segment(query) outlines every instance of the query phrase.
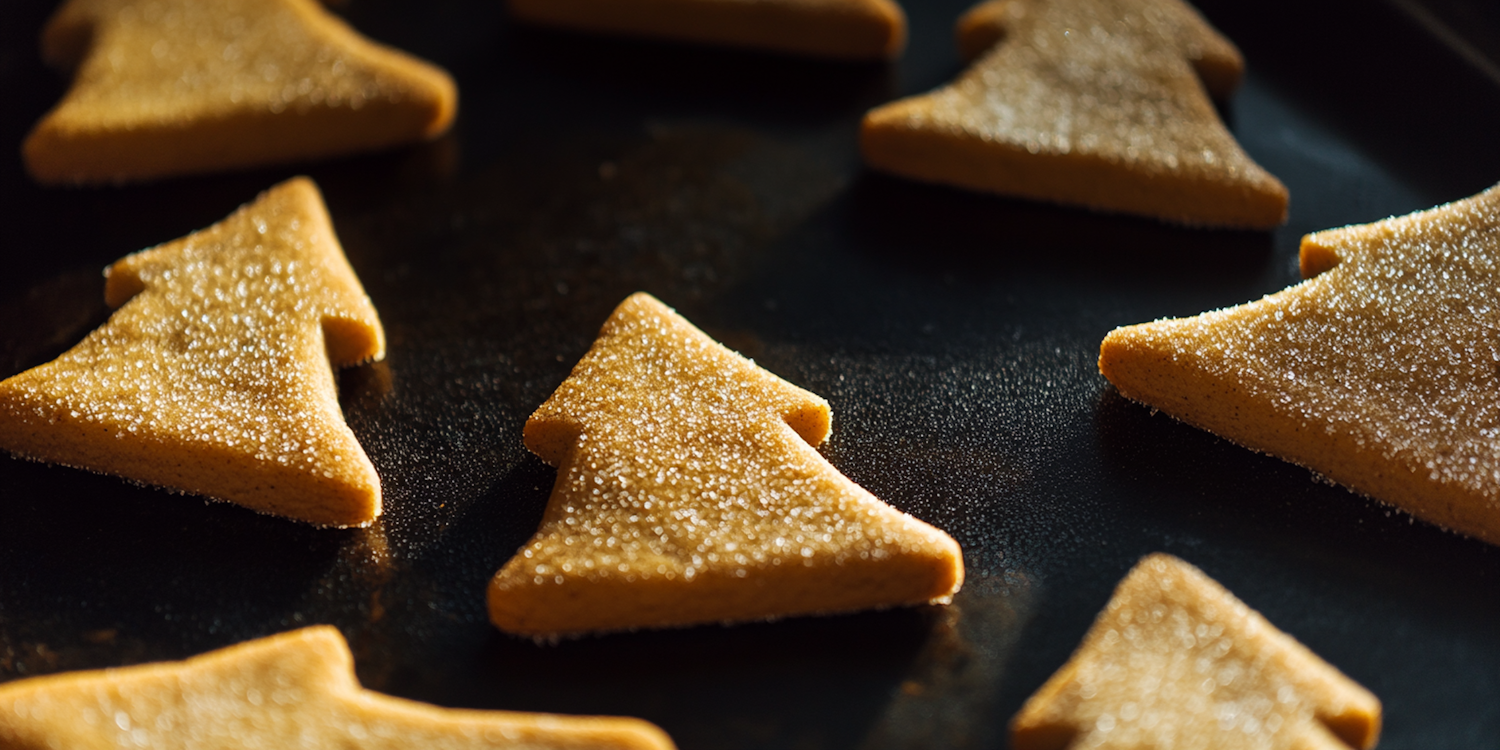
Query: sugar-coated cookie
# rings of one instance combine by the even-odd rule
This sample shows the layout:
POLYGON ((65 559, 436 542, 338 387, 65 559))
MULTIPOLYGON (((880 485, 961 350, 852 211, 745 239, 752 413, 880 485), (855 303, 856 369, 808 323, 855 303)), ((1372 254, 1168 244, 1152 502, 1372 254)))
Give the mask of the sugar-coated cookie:
POLYGON ((327 526, 366 525, 381 513, 381 491, 376 471, 341 415, 332 368, 384 357, 384 335, 377 314, 344 256, 316 185, 302 177, 276 186, 213 227, 122 259, 107 269, 106 302, 117 309, 107 322, 58 359, 0 382, 0 448, 25 457, 121 476, 132 480, 236 503, 263 512, 327 526))
POLYGON ((456 109, 456 88, 446 71, 363 38, 313 0, 68 0, 50 19, 41 37, 44 56, 54 64, 76 69, 74 82, 62 101, 36 125, 22 149, 31 176, 43 183, 124 182, 314 159, 383 148, 433 137, 447 129, 456 109))
POLYGON ((0 685, 0 746, 12 750, 114 750, 118 748, 150 748, 154 750, 281 750, 288 748, 390 750, 414 748, 441 750, 670 750, 674 743, 657 727, 640 719, 566 716, 495 711, 447 709, 367 691, 358 684, 350 651, 340 632, 330 626, 316 626, 246 642, 183 661, 32 678, 0 685))
POLYGON ((1476 196, 1420 213, 1305 236, 1300 251, 1304 283, 1254 302, 1193 317, 1124 327, 1111 332, 1102 343, 1098 367, 1123 395, 1237 443, 1313 469, 1328 478, 1436 524, 1500 545, 1500 351, 1500 192, 1493 188, 1476 196))
POLYGON ((602 631, 737 621, 946 601, 963 583, 960 547, 943 532, 894 509, 841 475, 813 448, 830 433, 829 407, 824 400, 784 381, 720 345, 648 294, 635 294, 617 308, 575 370, 525 424, 525 445, 560 470, 539 531, 494 577, 488 594, 492 621, 508 632, 543 637, 602 631))
POLYGON ((855 60, 895 58, 903 51, 906 39, 906 20, 900 6, 893 0, 509 0, 513 15, 531 22, 595 32, 661 38, 709 44, 744 47, 811 56, 855 60))
POLYGON ((1170 555, 1156 554, 1143 559, 1120 584, 1071 659, 1029 699, 1011 723, 1013 750, 1214 748, 1218 750, 1294 750, 1352 748, 1367 750, 1375 745, 1381 726, 1381 704, 1373 695, 1266 620, 1196 568, 1170 555))
POLYGON ((1194 226, 1271 228, 1285 221, 1288 198, 1286 187, 1250 159, 1220 121, 1208 93, 1224 96, 1237 85, 1242 64, 1238 50, 1181 0, 989 0, 970 11, 959 23, 960 49, 979 59, 955 82, 930 93, 884 105, 866 115, 861 134, 863 157, 872 168, 915 179, 1013 196, 1146 216, 1194 226))

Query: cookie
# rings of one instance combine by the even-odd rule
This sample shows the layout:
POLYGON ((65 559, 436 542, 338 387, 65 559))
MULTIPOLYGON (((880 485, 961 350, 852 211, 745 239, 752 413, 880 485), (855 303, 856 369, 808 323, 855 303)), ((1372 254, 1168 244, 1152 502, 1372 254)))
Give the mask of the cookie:
POLYGON ((1304 283, 1254 302, 1193 317, 1125 327, 1112 332, 1103 340, 1098 367, 1123 395, 1247 447, 1303 465, 1332 480, 1436 524, 1494 544, 1500 544, 1500 401, 1500 338, 1500 187, 1476 196, 1420 213, 1305 236, 1300 250, 1304 283))
POLYGON ((894 59, 903 51, 906 38, 905 15, 894 0, 510 0, 511 14, 530 22, 593 32, 657 38, 847 60, 894 59))
POLYGON ((1064 748, 1221 748, 1225 750, 1301 750, 1307 748, 1372 748, 1381 727, 1381 704, 1373 695, 1266 620, 1196 568, 1172 556, 1157 553, 1142 560, 1119 585, 1072 658, 1029 699, 1011 722, 1012 750, 1060 750, 1064 748))
POLYGON ((957 81, 932 92, 881 106, 866 115, 861 131, 861 149, 869 167, 913 179, 1012 196, 1145 216, 1185 225, 1266 229, 1285 221, 1288 197, 1285 187, 1246 155, 1219 119, 1208 93, 1225 96, 1236 86, 1242 65, 1237 49, 1180 0, 994 0, 973 8, 959 23, 960 49, 980 57, 957 81))
POLYGON ((560 470, 539 531, 496 575, 489 588, 490 618, 503 630, 535 637, 748 620, 946 601, 960 588, 964 571, 959 546, 944 533, 886 505, 834 469, 814 448, 830 434, 828 402, 784 381, 720 345, 649 295, 635 294, 620 305, 604 325, 595 344, 523 428, 526 447, 560 470))
POLYGON ((0 447, 20 456, 121 476, 136 481, 235 503, 263 512, 328 526, 368 525, 381 511, 380 479, 341 414, 332 368, 383 358, 384 336, 377 314, 344 256, 315 184, 303 177, 276 186, 214 226, 120 260, 107 269, 106 302, 117 309, 107 322, 58 359, 0 382, 0 447))
POLYGON ((330 626, 317 626, 250 641, 182 661, 31 678, 0 686, 0 746, 20 750, 144 747, 156 750, 248 750, 256 748, 329 748, 471 750, 494 748, 668 750, 674 745, 666 734, 648 722, 629 718, 577 717, 495 711, 447 709, 363 690, 356 679, 350 650, 340 633, 330 626))
POLYGON ((456 89, 450 77, 439 68, 363 38, 313 0, 68 0, 47 23, 42 36, 43 56, 53 64, 76 69, 73 84, 60 103, 37 124, 22 146, 26 167, 37 181, 50 184, 124 182, 300 161, 374 150, 435 137, 447 129, 456 110, 456 89))

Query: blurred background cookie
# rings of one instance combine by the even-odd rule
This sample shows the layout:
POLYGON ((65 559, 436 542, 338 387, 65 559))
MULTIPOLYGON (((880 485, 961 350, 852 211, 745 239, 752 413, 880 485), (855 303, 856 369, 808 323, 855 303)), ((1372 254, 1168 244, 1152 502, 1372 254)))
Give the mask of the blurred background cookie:
POLYGON ((313 0, 70 0, 53 15, 42 33, 42 53, 51 64, 74 70, 74 83, 62 101, 37 124, 22 146, 27 170, 42 183, 125 182, 306 160, 379 149, 434 137, 448 128, 456 109, 456 87, 446 71, 364 38, 313 0))

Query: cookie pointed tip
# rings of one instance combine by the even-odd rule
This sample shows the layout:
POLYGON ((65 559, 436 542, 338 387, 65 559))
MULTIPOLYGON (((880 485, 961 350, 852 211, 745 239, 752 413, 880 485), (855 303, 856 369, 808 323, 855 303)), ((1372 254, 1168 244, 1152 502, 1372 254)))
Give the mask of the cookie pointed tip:
POLYGON ((519 566, 508 563, 495 574, 487 587, 486 598, 487 611, 491 623, 500 630, 511 635, 538 638, 557 638, 561 634, 538 625, 528 614, 537 608, 529 600, 530 587, 526 586, 519 566))
POLYGON ((270 190, 278 190, 283 189, 287 190, 308 191, 314 192, 321 197, 321 191, 315 180, 307 175, 304 174, 291 177, 272 187, 270 190))
POLYGON ((931 599, 929 603, 944 605, 951 604, 954 598, 962 589, 966 579, 966 572, 961 553, 956 542, 951 542, 953 548, 948 559, 950 560, 943 571, 944 575, 939 580, 939 588, 945 592, 931 599))
POLYGON ((1127 363, 1137 351, 1140 344, 1139 333, 1141 325, 1120 326, 1108 333, 1101 342, 1097 366, 1100 373, 1112 384, 1118 387, 1120 383, 1120 368, 1127 363))
POLYGON ((622 732, 630 743, 629 750, 676 750, 676 745, 668 734, 655 724, 640 719, 628 719, 631 725, 622 732))
POLYGON ((453 78, 447 71, 432 65, 428 77, 432 97, 431 104, 431 116, 422 136, 428 140, 435 140, 444 134, 451 128, 458 111, 458 88, 453 78))
POLYGON ((638 291, 628 296, 621 305, 628 304, 653 304, 665 306, 656 296, 644 291, 638 291))
MULTIPOLYGON (((639 291, 632 294, 620 303, 612 312, 606 324, 622 316, 636 316, 652 314, 665 315, 673 319, 681 319, 675 309, 651 294, 643 291, 639 291)), ((686 323, 684 319, 680 322, 686 323)))
POLYGON ((37 184, 49 187, 57 187, 81 184, 85 181, 75 178, 66 162, 66 149, 59 146, 65 140, 57 131, 50 112, 33 126, 23 141, 20 152, 23 166, 28 176, 37 184))
POLYGON ((270 636, 265 640, 269 645, 281 642, 293 644, 305 648, 340 650, 344 652, 349 652, 348 644, 341 631, 336 627, 330 624, 318 624, 270 636))
POLYGON ((884 59, 893 61, 901 57, 907 47, 909 34, 907 17, 900 5, 890 0, 880 0, 877 5, 877 12, 881 17, 887 28, 887 35, 882 52, 884 59))

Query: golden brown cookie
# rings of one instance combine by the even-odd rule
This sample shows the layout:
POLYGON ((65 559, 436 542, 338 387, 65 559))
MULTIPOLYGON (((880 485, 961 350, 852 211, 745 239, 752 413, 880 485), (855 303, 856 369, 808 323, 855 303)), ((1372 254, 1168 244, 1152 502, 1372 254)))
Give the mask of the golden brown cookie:
POLYGON ((960 49, 979 58, 957 81, 934 92, 884 105, 865 116, 861 135, 864 158, 871 167, 918 180, 1202 226, 1271 228, 1285 221, 1288 193, 1279 181, 1249 159, 1219 119, 1208 93, 1225 96, 1236 86, 1242 65, 1238 51, 1180 0, 992 0, 976 7, 959 22, 960 49))
POLYGON ((76 69, 73 85, 60 103, 36 125, 22 149, 31 176, 43 183, 124 182, 305 160, 372 150, 434 137, 448 128, 456 109, 456 90, 450 77, 439 68, 363 38, 313 0, 68 0, 49 21, 42 35, 43 56, 53 64, 76 69))
POLYGON ((1123 395, 1245 446, 1310 468, 1328 478, 1436 524, 1499 545, 1500 539, 1500 337, 1500 187, 1478 196, 1404 217, 1308 235, 1302 239, 1301 264, 1308 281, 1254 302, 1185 319, 1160 321, 1117 329, 1103 341, 1098 367, 1123 395))
POLYGON ((560 470, 539 531, 495 576, 489 590, 490 617, 502 630, 539 637, 637 628, 680 626, 946 601, 962 584, 963 570, 959 546, 944 533, 886 505, 835 470, 814 448, 828 436, 831 415, 825 400, 789 384, 720 345, 649 295, 637 293, 620 305, 604 325, 595 344, 524 428, 525 445, 560 470))
POLYGON ((595 32, 660 38, 849 60, 890 59, 899 56, 906 42, 905 14, 894 0, 509 0, 513 15, 531 22, 595 32))
POLYGON ((212 227, 120 260, 107 270, 106 301, 118 310, 103 325, 58 359, 0 382, 0 448, 25 457, 107 473, 321 525, 366 525, 381 513, 381 492, 375 470, 343 419, 330 363, 341 367, 384 357, 384 335, 374 308, 344 256, 316 186, 304 177, 280 184, 212 227))
POLYGON ((1330 750, 1374 747, 1381 727, 1381 705, 1377 698, 1262 617, 1193 566, 1163 553, 1144 558, 1123 580, 1071 659, 1029 699, 1011 723, 1013 750, 1180 748, 1215 748, 1221 750, 1330 750))
POLYGON ((674 744, 658 727, 639 719, 565 716, 497 711, 447 709, 367 691, 358 684, 349 649, 339 631, 329 626, 317 626, 247 642, 182 661, 39 677, 0 685, 0 747, 15 750, 150 748, 154 750, 280 750, 291 748, 390 750, 421 748, 432 750, 532 749, 539 750, 670 750, 674 744))

